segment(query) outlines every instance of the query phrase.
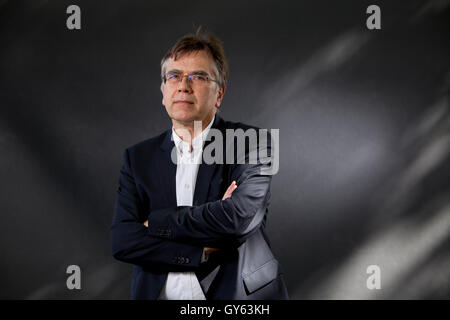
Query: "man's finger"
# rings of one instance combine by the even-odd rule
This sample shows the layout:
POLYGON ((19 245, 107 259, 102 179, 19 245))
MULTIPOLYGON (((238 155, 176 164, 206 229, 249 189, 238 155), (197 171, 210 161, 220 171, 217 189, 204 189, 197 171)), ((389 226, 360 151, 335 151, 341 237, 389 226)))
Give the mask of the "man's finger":
POLYGON ((235 185, 235 181, 233 181, 228 188, 227 187, 226 193, 231 194, 233 192, 235 185))
POLYGON ((236 181, 233 181, 228 188, 225 193, 222 199, 223 200, 227 199, 227 198, 231 197, 231 196, 233 192, 237 187, 236 181))
POLYGON ((225 196, 230 196, 234 187, 235 184, 234 180, 232 183, 227 189, 224 195, 225 196))

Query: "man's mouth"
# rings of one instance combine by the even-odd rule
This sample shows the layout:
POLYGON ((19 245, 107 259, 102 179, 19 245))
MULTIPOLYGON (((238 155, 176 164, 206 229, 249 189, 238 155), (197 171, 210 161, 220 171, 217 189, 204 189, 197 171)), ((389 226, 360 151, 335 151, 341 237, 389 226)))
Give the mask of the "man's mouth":
POLYGON ((178 100, 174 101, 174 104, 193 104, 193 102, 185 100, 178 100))

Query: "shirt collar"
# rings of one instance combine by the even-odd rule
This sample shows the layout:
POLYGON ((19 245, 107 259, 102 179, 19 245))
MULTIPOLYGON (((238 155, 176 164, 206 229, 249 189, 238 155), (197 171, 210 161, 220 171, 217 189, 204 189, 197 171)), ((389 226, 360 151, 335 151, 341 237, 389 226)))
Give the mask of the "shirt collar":
MULTIPOLYGON (((192 143, 194 150, 200 149, 203 147, 203 143, 206 139, 208 133, 215 119, 215 114, 212 119, 208 125, 202 132, 202 133, 193 139, 192 143)), ((177 148, 181 153, 188 152, 190 151, 189 144, 181 139, 175 131, 172 125, 172 138, 177 148)))

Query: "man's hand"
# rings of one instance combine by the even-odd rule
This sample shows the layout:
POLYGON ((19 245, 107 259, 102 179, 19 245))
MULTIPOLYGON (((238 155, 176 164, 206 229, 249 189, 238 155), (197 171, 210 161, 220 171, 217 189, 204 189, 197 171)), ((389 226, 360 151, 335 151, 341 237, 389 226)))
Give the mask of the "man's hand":
POLYGON ((147 220, 143 223, 144 225, 144 226, 148 228, 148 220, 147 220))
POLYGON ((204 248, 205 259, 207 260, 209 256, 210 253, 211 255, 211 253, 219 250, 219 248, 215 248, 205 247, 204 248))
POLYGON ((237 187, 236 181, 233 181, 228 188, 225 193, 222 199, 223 200, 224 200, 231 197, 231 196, 233 192, 237 187))

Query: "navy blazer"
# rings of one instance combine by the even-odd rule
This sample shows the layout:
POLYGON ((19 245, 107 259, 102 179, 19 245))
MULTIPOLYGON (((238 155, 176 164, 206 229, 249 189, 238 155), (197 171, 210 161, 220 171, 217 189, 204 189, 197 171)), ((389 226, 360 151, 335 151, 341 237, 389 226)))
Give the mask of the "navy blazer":
MULTIPOLYGON (((144 141, 126 149, 120 174, 117 196, 111 230, 112 253, 115 258, 134 265, 131 284, 131 299, 157 299, 170 271, 192 271, 196 273, 203 291, 207 299, 289 299, 281 267, 271 251, 265 228, 270 195, 271 176, 260 174, 263 163, 259 160, 257 164, 237 163, 238 152, 233 153, 235 163, 227 164, 202 162, 199 166, 192 206, 177 206, 176 195, 176 165, 171 159, 171 153, 174 147, 171 128, 160 135, 144 141), (201 263, 203 247, 213 247, 221 249, 212 253, 206 263, 201 263), (237 183, 237 188, 229 199, 221 200, 226 190, 234 179, 237 183), (148 228, 142 224, 148 219, 148 228)), ((223 135, 223 156, 225 161, 225 152, 232 146, 236 148, 236 139, 226 142, 226 129, 258 129, 243 124, 225 121, 216 115, 212 127, 221 131, 223 135)), ((210 129, 204 148, 211 144, 212 133, 210 129)), ((247 140, 245 156, 248 161, 249 145, 247 140)))

